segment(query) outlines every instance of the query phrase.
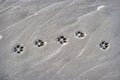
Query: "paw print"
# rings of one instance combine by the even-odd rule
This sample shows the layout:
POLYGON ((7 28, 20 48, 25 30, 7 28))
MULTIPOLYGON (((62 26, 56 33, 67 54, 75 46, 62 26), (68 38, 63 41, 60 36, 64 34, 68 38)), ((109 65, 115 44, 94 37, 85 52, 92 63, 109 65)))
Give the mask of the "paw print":
POLYGON ((104 50, 108 48, 110 46, 108 42, 104 41, 103 40, 100 44, 100 48, 104 49, 104 50))
POLYGON ((76 37, 79 38, 84 38, 85 36, 86 35, 82 32, 81 31, 77 31, 75 34, 76 37))
POLYGON ((40 47, 44 46, 45 44, 45 42, 44 41, 39 39, 40 40, 36 40, 35 42, 35 46, 40 47))
POLYGON ((58 42, 60 42, 60 44, 64 44, 67 43, 67 38, 63 37, 65 36, 61 36, 57 38, 58 42))
POLYGON ((18 53, 19 54, 23 52, 24 51, 24 47, 21 45, 19 44, 14 47, 14 52, 18 53))

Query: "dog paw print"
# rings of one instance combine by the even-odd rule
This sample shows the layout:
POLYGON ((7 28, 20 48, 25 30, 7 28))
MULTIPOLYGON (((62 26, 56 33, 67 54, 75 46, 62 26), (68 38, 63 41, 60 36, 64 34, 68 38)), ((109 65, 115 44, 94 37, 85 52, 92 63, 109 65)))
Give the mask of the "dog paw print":
POLYGON ((76 37, 81 39, 85 37, 85 33, 84 33, 80 31, 76 31, 75 34, 76 37))
POLYGON ((67 38, 63 37, 65 36, 61 36, 57 38, 57 39, 60 44, 64 44, 67 43, 67 38))
POLYGON ((24 51, 24 47, 21 45, 19 44, 14 47, 14 52, 18 53, 19 54, 23 52, 24 51))
POLYGON ((44 46, 45 44, 46 43, 42 40, 39 39, 35 41, 35 46, 40 47, 44 46))
POLYGON ((104 49, 104 50, 108 48, 110 46, 108 42, 104 41, 103 40, 100 44, 100 48, 104 49))

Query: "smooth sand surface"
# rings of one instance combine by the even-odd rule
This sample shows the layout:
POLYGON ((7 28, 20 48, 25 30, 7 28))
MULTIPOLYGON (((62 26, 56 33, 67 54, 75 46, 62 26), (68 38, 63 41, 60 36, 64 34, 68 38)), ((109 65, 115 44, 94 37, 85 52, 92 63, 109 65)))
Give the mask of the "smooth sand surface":
POLYGON ((1 0, 0 3, 0 80, 120 80, 120 14, 120 1, 118 0, 60 0, 30 0, 26 1, 22 0, 16 0, 10 3, 1 0), (19 55, 14 49, 18 43, 24 47, 23 51, 19 55), (40 47, 35 46, 35 41, 39 39, 43 40, 45 44, 40 47), (64 36, 66 39, 66 43, 62 44, 56 39, 61 36, 64 36), (102 47, 99 45, 103 41, 110 43, 107 48, 103 50, 104 43, 102 47), (81 38, 75 35, 78 30, 84 33, 84 37, 81 38))

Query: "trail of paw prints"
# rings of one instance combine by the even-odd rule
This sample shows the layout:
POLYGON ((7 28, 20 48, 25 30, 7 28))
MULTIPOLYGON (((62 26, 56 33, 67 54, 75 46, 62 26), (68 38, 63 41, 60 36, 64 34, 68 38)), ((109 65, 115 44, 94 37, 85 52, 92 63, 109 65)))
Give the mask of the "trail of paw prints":
MULTIPOLYGON (((21 44, 18 44, 13 47, 13 51, 18 54, 20 54, 24 52, 25 50, 25 46, 21 44)), ((62 35, 57 37, 57 42, 58 42, 62 45, 64 45, 68 43, 68 38, 66 36, 62 35)), ((41 48, 42 47, 46 46, 46 42, 41 39, 38 39, 34 41, 34 46, 41 48)), ((102 41, 99 43, 99 47, 104 50, 108 49, 110 47, 110 43, 106 41, 102 40, 104 41, 102 41)), ((85 38, 86 34, 80 31, 76 31, 75 33, 75 37, 80 38, 78 39, 82 39, 85 38)))

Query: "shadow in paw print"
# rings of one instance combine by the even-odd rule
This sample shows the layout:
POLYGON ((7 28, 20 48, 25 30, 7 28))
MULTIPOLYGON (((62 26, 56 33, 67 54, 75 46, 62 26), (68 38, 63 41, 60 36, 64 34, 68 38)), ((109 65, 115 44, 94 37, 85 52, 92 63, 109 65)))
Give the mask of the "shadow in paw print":
POLYGON ((83 39, 85 37, 85 33, 84 33, 80 31, 76 31, 75 34, 76 37, 80 39, 83 39))
POLYGON ((19 44, 17 44, 13 49, 14 52, 19 54, 23 52, 24 50, 24 46, 23 46, 19 44))
POLYGON ((63 36, 59 36, 58 38, 57 36, 57 41, 61 44, 66 44, 67 42, 67 38, 63 36))
POLYGON ((102 41, 99 45, 101 49, 105 50, 106 49, 111 45, 107 42, 106 41, 102 41))
POLYGON ((35 46, 40 47, 45 46, 45 42, 42 40, 39 39, 34 42, 35 46))

